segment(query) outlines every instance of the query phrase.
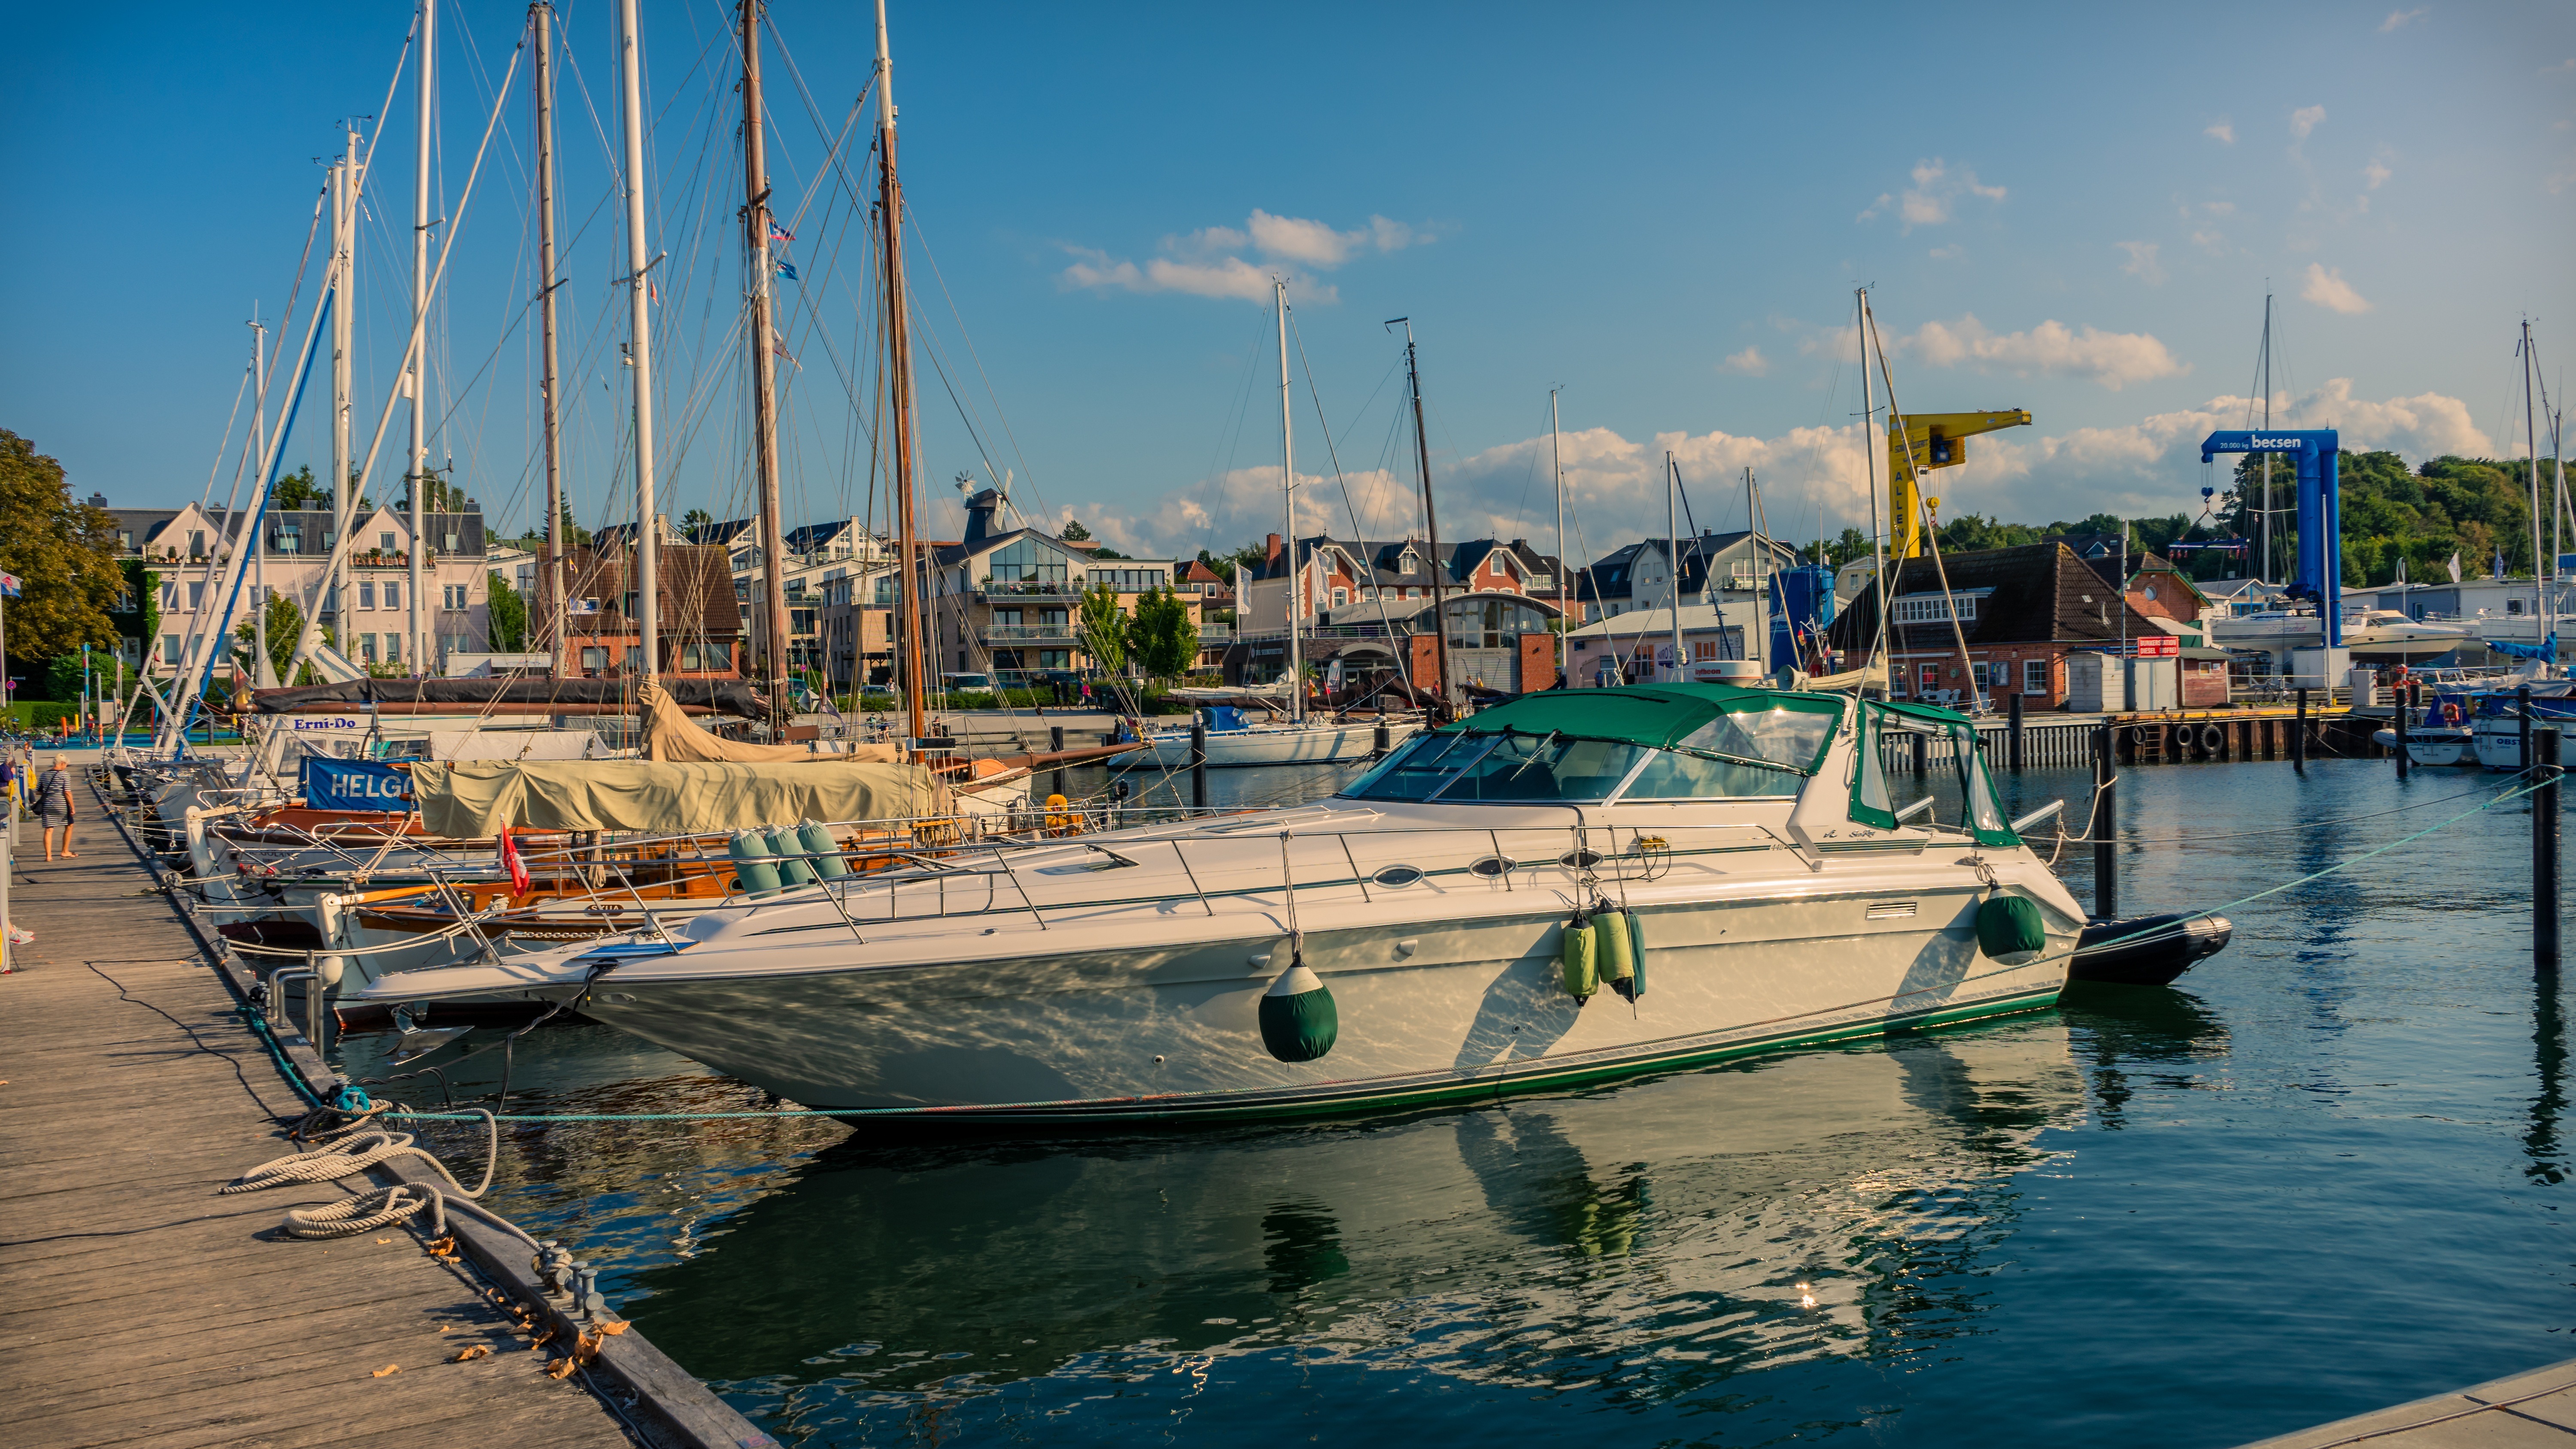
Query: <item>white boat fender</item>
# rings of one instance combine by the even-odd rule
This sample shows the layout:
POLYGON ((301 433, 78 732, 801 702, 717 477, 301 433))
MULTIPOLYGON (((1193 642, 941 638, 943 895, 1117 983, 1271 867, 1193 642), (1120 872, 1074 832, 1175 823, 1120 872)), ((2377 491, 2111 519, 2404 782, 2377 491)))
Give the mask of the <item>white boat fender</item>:
POLYGON ((1319 1059, 1329 1053, 1338 1036, 1337 1008, 1329 990, 1301 960, 1294 961, 1274 979, 1259 1002, 1258 1015, 1263 1044, 1273 1057, 1283 1062, 1298 1063, 1319 1059))
POLYGON ((2045 949, 2047 943, 2042 915, 2038 903, 2025 896, 1997 893, 1979 905, 1976 920, 1979 948, 1984 954, 2003 965, 2016 966, 2035 960, 2045 949))
POLYGON ((1579 1001, 1586 1000, 1596 993, 1599 987, 1597 964, 1598 936, 1587 917, 1578 912, 1575 917, 1561 929, 1561 975, 1565 990, 1579 1001))
POLYGON ((797 830, 784 827, 771 827, 762 836, 768 853, 774 857, 780 888, 793 889, 813 883, 817 874, 803 853, 803 846, 797 830))
POLYGON ((839 844, 826 826, 809 818, 800 822, 797 831, 798 839, 822 879, 843 878, 851 873, 848 864, 842 857, 839 844))
POLYGON ((735 865, 737 889, 749 896, 757 897, 775 894, 780 888, 779 875, 766 841, 761 835, 750 831, 738 831, 729 837, 727 850, 735 865))

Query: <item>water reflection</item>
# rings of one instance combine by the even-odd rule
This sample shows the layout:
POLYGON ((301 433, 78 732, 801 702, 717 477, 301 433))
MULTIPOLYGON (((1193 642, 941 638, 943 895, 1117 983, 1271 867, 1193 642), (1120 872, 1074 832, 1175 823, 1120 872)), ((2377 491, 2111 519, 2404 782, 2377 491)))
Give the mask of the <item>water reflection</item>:
MULTIPOLYGON (((853 1443, 935 1401, 976 1401, 1038 1376, 1107 1374, 1136 1394, 1189 1377, 1174 1366, 1284 1351, 1302 1362, 1402 1363, 1461 1381, 1559 1386, 1593 1380, 1650 1403, 1699 1397, 1748 1367, 1812 1357, 1902 1355, 1968 1328, 1983 1296, 1980 1260, 2011 1233, 2020 1208, 2013 1175, 2041 1159, 2038 1134, 2079 1114, 2083 1097, 2065 1023, 2038 1017, 1859 1049, 1804 1054, 1589 1093, 1398 1121, 1050 1144, 835 1146, 730 1221, 718 1253, 637 1272, 628 1309, 647 1333, 695 1372, 774 1405, 782 1425, 853 1443)), ((977 1411, 1008 1415, 1005 1394, 977 1411)))
POLYGON ((2232 1041, 2225 1023, 2191 993, 2170 987, 2087 985, 2069 991, 2058 1008, 2072 1031, 2075 1054, 2084 1062, 2099 1125, 2107 1131, 2124 1128, 2128 1103, 2143 1090, 2192 1090, 2202 1085, 2197 1064, 2226 1056, 2232 1041))
POLYGON ((2524 1139, 2525 1151, 2530 1160, 2524 1172, 2533 1180, 2554 1185, 2564 1180, 2565 1171, 2558 1124, 2566 1106, 2564 1084, 2567 1050, 2558 971, 2553 967, 2535 971, 2534 1052, 2537 1086, 2524 1139))

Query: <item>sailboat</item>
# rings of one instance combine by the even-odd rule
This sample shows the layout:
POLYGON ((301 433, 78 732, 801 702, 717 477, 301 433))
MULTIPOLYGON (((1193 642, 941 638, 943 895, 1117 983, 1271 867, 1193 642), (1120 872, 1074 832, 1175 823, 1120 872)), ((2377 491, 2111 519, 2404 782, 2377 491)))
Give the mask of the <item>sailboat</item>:
MULTIPOLYGON (((1283 458, 1283 608, 1287 631, 1287 665, 1280 684, 1284 707, 1279 718, 1253 720, 1232 704, 1209 704, 1197 710, 1198 725, 1132 728, 1143 748, 1109 761, 1112 770, 1177 771, 1198 762, 1202 749, 1207 767, 1337 764, 1367 759, 1379 749, 1381 729, 1391 744, 1409 738, 1423 727, 1419 718, 1382 715, 1365 723, 1309 716, 1304 657, 1306 586, 1296 540, 1294 442, 1284 277, 1273 277, 1277 326, 1283 458)), ((1444 567, 1435 550, 1431 566, 1435 574, 1444 567)))

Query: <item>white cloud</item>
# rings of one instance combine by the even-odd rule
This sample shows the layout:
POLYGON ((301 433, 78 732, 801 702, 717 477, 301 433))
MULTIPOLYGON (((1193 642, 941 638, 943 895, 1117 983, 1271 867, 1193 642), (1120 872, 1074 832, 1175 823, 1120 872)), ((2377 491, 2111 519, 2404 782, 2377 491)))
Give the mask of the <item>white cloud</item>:
POLYGON ((2320 104, 2298 109, 2291 114, 2290 128, 2294 142, 2303 142, 2326 117, 2326 108, 2320 104))
POLYGON ((2368 190, 2376 190, 2393 176, 2393 170, 2380 159, 2374 159, 2365 166, 2363 173, 2368 190))
POLYGON ((1900 343, 1901 348, 1933 366, 1971 365, 1986 371, 2077 377, 2116 391, 2129 384, 2185 374, 2191 369, 2174 357, 2162 342, 2149 334, 2109 333, 2088 325, 2079 332, 2051 319, 2025 331, 1995 334, 1970 314, 1952 323, 1930 322, 1900 343))
POLYGON ((1964 245, 1952 243, 1930 249, 1927 254, 1929 258, 1939 260, 1955 260, 1964 256, 1964 245))
POLYGON ((1719 365, 1721 370, 1756 377, 1767 375, 1771 365, 1755 344, 1728 356, 1719 365))
POLYGON ((1901 233, 1908 233, 1917 226, 1941 225, 1954 219, 1957 201, 1971 196, 1999 202, 2006 198, 2007 188, 1983 184, 1970 168, 1951 169, 1942 157, 1917 161, 1911 173, 1912 185, 1898 194, 1883 193, 1856 218, 1865 222, 1893 210, 1901 222, 1901 233))
POLYGON ((2222 253, 2225 248, 2225 239, 2223 234, 2214 228, 2203 228, 2194 231, 2189 238, 2194 244, 2214 253, 2222 253))
MULTIPOLYGON (((1275 215, 1256 208, 1243 228, 1219 225, 1166 237, 1161 244, 1163 255, 1148 259, 1143 266, 1097 249, 1066 245, 1062 249, 1076 260, 1059 274, 1059 283, 1069 289, 1175 293, 1266 302, 1271 295, 1270 274, 1282 263, 1329 271, 1366 252, 1386 253, 1436 240, 1429 232, 1377 215, 1364 226, 1344 231, 1319 221, 1275 215), (1248 251, 1263 259, 1259 267, 1240 254, 1248 251)), ((1328 303, 1338 300, 1335 288, 1301 279, 1290 290, 1301 300, 1328 303)))
POLYGON ((2121 268, 2125 273, 2138 277, 2149 285, 2160 285, 2168 278, 2159 261, 2159 243, 2122 240, 2114 245, 2127 254, 2128 259, 2121 268))
POLYGON ((2230 215, 2236 210, 2236 206, 2233 202, 2221 201, 2202 202, 2202 209, 2210 215, 2230 215))
MULTIPOLYGON (((1730 488, 1746 466, 1754 469, 1779 532, 1804 538, 1822 510, 1826 532, 1869 522, 1863 434, 1858 425, 1795 428, 1771 437, 1674 430, 1636 442, 1606 428, 1566 431, 1560 445, 1578 536, 1571 551, 1592 559, 1663 527, 1662 458, 1672 451, 1701 508, 1702 526, 1729 526, 1730 488)), ((1967 463, 1942 475, 1943 516, 1972 512, 2035 525, 2106 510, 2133 516, 2199 512, 2203 477, 2197 445, 2210 432, 2244 427, 2253 399, 2230 395, 2124 424, 2075 428, 2055 435, 2015 428, 1972 440, 1967 463)), ((1202 545, 1229 548, 1279 529, 1279 479, 1273 469, 1247 468, 1150 501, 1085 502, 1068 510, 1119 550, 1144 556, 1186 555, 1202 545)), ((2496 445, 2474 425, 2465 402, 2436 392, 2373 401, 2356 397, 2350 379, 2337 378, 2305 396, 2277 396, 2273 408, 2284 426, 2338 428, 2347 449, 2397 451, 2412 464, 2442 454, 2493 456, 2496 445)), ((1544 433, 1453 460, 1435 459, 1444 538, 1524 537, 1553 553, 1553 506, 1546 488, 1550 438, 1544 433)), ((1349 503, 1330 475, 1300 477, 1298 530, 1351 536, 1353 512, 1367 537, 1389 538, 1420 530, 1419 503, 1409 473, 1350 473, 1349 503)))
POLYGON ((2223 118, 2204 128, 2204 135, 2215 139, 2223 144, 2234 145, 2236 138, 2231 120, 2223 118))
POLYGON ((2339 268, 2332 270, 2312 261, 2308 268, 2301 294, 2304 299, 2338 313, 2350 315, 2371 311, 2372 305, 2341 277, 2339 268))
POLYGON ((2390 33, 2428 13, 2424 7, 2411 10, 2395 10, 2390 13, 2378 28, 2378 32, 2384 34, 2390 33))

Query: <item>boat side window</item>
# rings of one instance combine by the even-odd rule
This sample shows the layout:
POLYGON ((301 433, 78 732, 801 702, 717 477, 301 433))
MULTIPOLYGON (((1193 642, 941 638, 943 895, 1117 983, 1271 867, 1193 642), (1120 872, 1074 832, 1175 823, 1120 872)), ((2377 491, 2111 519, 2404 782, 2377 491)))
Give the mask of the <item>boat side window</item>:
POLYGON ((1795 796, 1805 784, 1806 776, 1786 769, 1765 767, 1670 751, 1654 750, 1645 768, 1620 796, 1626 801, 1795 796))
POLYGON ((1684 749, 1774 763, 1807 774, 1819 767, 1824 750, 1840 721, 1839 711, 1809 711, 1777 707, 1766 710, 1750 710, 1725 713, 1677 742, 1684 749))
POLYGON ((1424 800, 1495 745, 1498 737, 1455 733, 1421 734, 1394 753, 1385 762, 1341 793, 1350 798, 1403 801, 1424 800))
POLYGON ((1608 799, 1647 753, 1642 747, 1621 742, 1515 735, 1506 736, 1435 797, 1442 803, 1552 801, 1591 801, 1608 799))

